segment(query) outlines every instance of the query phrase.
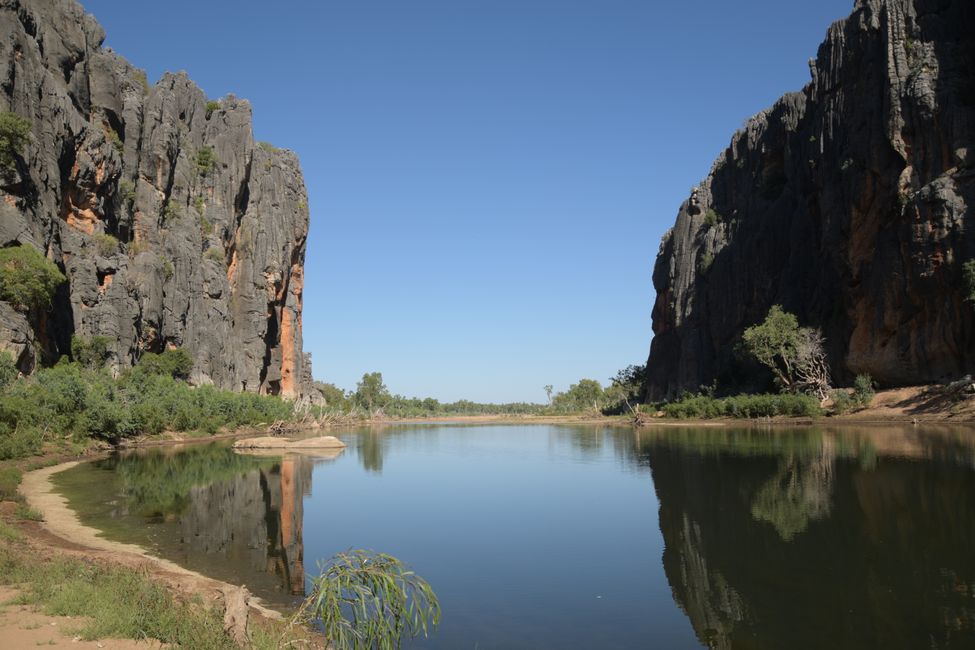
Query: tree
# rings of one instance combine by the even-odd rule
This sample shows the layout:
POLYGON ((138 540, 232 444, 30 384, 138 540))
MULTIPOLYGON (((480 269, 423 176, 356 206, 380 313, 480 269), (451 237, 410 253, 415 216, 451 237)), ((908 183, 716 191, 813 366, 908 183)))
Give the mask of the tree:
POLYGON ((103 367, 109 356, 112 340, 104 336, 95 336, 88 338, 73 336, 71 339, 71 355, 72 359, 87 368, 91 368, 95 369, 103 367))
POLYGON ((545 385, 543 388, 547 396, 548 401, 551 406, 552 401, 553 385, 545 385))
POLYGON ((189 353, 183 348, 168 349, 158 354, 149 352, 143 354, 135 370, 148 375, 159 375, 168 376, 178 379, 187 379, 193 367, 193 360, 189 353))
POLYGON ((0 112, 0 168, 7 169, 13 169, 16 157, 21 154, 30 134, 31 122, 12 112, 0 112))
POLYGON ((774 305, 770 310, 763 323, 747 328, 743 336, 745 349, 761 363, 771 370, 779 387, 784 391, 813 393, 823 400, 828 397, 830 388, 830 376, 824 346, 824 340, 819 331, 812 328, 800 328, 796 316, 785 311, 778 305, 774 305))
POLYGON ((325 382, 315 382, 315 387, 322 393, 326 406, 344 408, 347 402, 345 392, 334 384, 325 382))
POLYGON ((377 408, 381 408, 388 403, 391 397, 390 393, 387 387, 383 382, 382 374, 380 372, 364 373, 361 381, 357 383, 357 388, 354 398, 356 404, 371 411, 377 408))
POLYGON ((598 410, 605 400, 604 392, 599 382, 592 379, 582 379, 576 384, 572 384, 567 391, 556 394, 553 400, 553 406, 560 410, 567 411, 598 410))
POLYGON ((622 412, 626 409, 633 410, 631 402, 635 403, 639 401, 645 374, 645 366, 631 364, 617 372, 615 376, 610 379, 610 384, 605 390, 605 397, 612 410, 622 412))
POLYGON ((50 307, 55 291, 66 279, 56 265, 45 257, 31 245, 20 245, 0 249, 0 299, 10 303, 14 308, 24 312, 33 309, 45 310, 50 307))
POLYGON ((299 614, 319 622, 330 647, 340 650, 390 650, 400 647, 404 636, 414 638, 439 624, 441 611, 437 597, 428 583, 409 569, 398 559, 389 555, 361 550, 351 550, 334 556, 320 576, 312 579, 312 589, 299 614))

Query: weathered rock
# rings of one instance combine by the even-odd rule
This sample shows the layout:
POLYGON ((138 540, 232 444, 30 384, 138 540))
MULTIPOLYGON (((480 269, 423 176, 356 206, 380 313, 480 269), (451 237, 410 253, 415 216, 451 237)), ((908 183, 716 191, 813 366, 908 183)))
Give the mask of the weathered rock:
POLYGON ((721 390, 757 388, 755 368, 745 367, 733 351, 745 328, 762 320, 774 303, 797 315, 801 324, 822 328, 835 378, 842 382, 864 371, 886 385, 928 382, 960 375, 975 364, 975 306, 965 300, 961 265, 975 257, 975 166, 975 5, 967 0, 858 0, 851 16, 831 26, 814 62, 810 62, 812 81, 800 92, 786 95, 771 108, 751 118, 712 167, 711 173, 680 208, 675 226, 663 238, 653 274, 657 296, 653 311, 653 338, 645 385, 650 399, 667 398, 717 381, 721 390))
MULTIPOLYGON (((143 353, 182 345, 194 356, 193 382, 294 397, 302 392, 301 379, 310 375, 302 349, 302 281, 308 218, 306 190, 296 155, 253 140, 250 104, 229 95, 215 107, 184 73, 167 74, 150 88, 143 73, 101 45, 105 33, 75 0, 3 0, 0 5, 0 108, 32 120, 31 140, 14 170, 0 177, 0 245, 23 243, 37 246, 62 268, 70 281, 43 322, 33 322, 29 341, 37 339, 52 358, 69 351, 71 336, 107 336, 114 341, 111 361, 117 370, 134 364, 143 353)), ((4 333, 14 327, 0 312, 0 345, 24 350, 4 333)), ((21 367, 35 365, 31 347, 21 367)))

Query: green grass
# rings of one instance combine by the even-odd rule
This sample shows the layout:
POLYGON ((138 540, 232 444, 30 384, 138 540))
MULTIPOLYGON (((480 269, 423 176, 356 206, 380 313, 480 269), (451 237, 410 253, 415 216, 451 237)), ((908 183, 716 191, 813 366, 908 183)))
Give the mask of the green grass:
POLYGON ((14 467, 2 467, 0 470, 0 501, 9 500, 14 500, 17 496, 17 489, 21 481, 22 477, 21 471, 14 467))
POLYGON ((44 519, 43 515, 38 511, 28 506, 24 503, 19 503, 15 512, 15 516, 19 519, 33 521, 43 521, 44 519))
MULTIPOLYGON (((143 571, 70 558, 42 559, 36 557, 19 532, 0 521, 0 566, 0 584, 17 585, 22 592, 15 603, 34 606, 47 615, 84 617, 70 633, 89 641, 104 638, 156 639, 184 650, 232 650, 238 647, 223 632, 223 613, 197 598, 184 601, 177 598, 162 585, 155 582, 143 571)), ((251 624, 249 649, 268 650, 289 646, 304 631, 290 629, 287 625, 274 623, 267 627, 251 624)))

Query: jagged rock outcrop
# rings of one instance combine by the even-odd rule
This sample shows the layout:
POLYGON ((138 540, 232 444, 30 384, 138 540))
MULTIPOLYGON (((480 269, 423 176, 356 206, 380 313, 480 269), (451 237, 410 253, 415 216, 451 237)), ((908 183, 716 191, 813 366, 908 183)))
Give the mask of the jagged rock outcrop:
POLYGON ((134 364, 142 353, 182 345, 195 359, 192 381, 233 389, 294 396, 302 392, 302 377, 311 377, 302 348, 302 277, 308 222, 307 196, 296 155, 253 140, 250 104, 232 96, 213 102, 182 73, 166 75, 151 87, 142 72, 102 45, 104 30, 73 0, 0 0, 0 111, 11 111, 31 121, 31 138, 14 169, 0 173, 0 246, 20 243, 35 246, 62 268, 68 279, 47 316, 31 323, 0 302, 0 346, 16 354, 21 371, 30 372, 41 358, 55 359, 69 350, 71 336, 107 336, 112 342, 112 364, 117 370, 134 364))
POLYGON ((771 108, 750 119, 680 209, 675 226, 663 237, 654 270, 653 340, 646 375, 647 398, 657 400, 717 382, 720 390, 761 389, 762 377, 733 351, 745 328, 762 320, 774 303, 797 315, 801 324, 819 327, 825 335, 834 378, 841 383, 864 371, 886 385, 930 382, 958 376, 975 366, 975 304, 967 301, 961 265, 975 256, 975 5, 969 0, 858 0, 851 17, 833 24, 810 67, 812 80, 802 91, 786 95, 771 108))

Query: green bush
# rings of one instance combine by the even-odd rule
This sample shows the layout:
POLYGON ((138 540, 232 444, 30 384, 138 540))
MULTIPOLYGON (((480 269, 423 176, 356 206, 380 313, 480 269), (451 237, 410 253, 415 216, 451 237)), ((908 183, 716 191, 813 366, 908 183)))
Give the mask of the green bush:
POLYGON ((15 166, 16 157, 22 154, 24 147, 28 140, 32 122, 12 112, 0 112, 0 168, 11 169, 15 166))
POLYGON ((811 396, 785 393, 786 394, 762 394, 733 396, 720 399, 701 395, 689 397, 662 405, 661 409, 667 417, 681 419, 710 419, 723 417, 738 418, 753 418, 783 416, 792 417, 816 417, 822 415, 822 410, 817 399, 811 396))
POLYGON ((4 350, 0 350, 0 390, 16 379, 19 373, 14 356, 10 353, 4 350))
POLYGON ((857 404, 864 407, 869 406, 875 396, 874 382, 869 374, 860 374, 856 376, 854 383, 853 398, 857 404))
POLYGON ((833 411, 837 414, 843 414, 849 411, 854 405, 854 400, 845 389, 837 389, 831 392, 831 396, 833 403, 833 411))
POLYGON ((83 367, 90 368, 99 368, 103 367, 109 356, 112 339, 104 336, 94 336, 89 338, 73 336, 71 340, 71 355, 74 361, 80 363, 83 367))
POLYGON ((30 245, 22 245, 0 249, 0 299, 8 302, 17 309, 24 311, 34 308, 39 309, 46 309, 50 307, 55 291, 66 279, 56 265, 30 245))
POLYGON ((293 418, 293 404, 276 397, 226 391, 209 386, 193 387, 179 378, 187 376, 192 368, 192 360, 185 350, 177 349, 158 354, 147 353, 137 366, 115 379, 104 369, 63 361, 32 376, 14 381, 0 393, 0 459, 19 458, 39 452, 45 441, 103 439, 114 440, 167 430, 215 432, 222 427, 265 424, 293 418))
POLYGON ((162 375, 179 379, 187 379, 193 367, 193 360, 187 351, 182 348, 168 349, 161 353, 144 353, 134 371, 140 374, 155 375, 162 375))
POLYGON ((965 299, 967 301, 975 303, 975 259, 965 262, 962 266, 962 270, 964 287, 965 299))
POLYGON ((208 100, 206 103, 206 109, 205 117, 208 121, 214 112, 220 109, 220 102, 215 100, 208 100))
POLYGON ((226 260, 224 252, 217 246, 211 246, 205 251, 204 257, 219 264, 226 265, 226 260))
POLYGON ((212 148, 208 146, 203 146, 196 152, 195 161, 198 173, 202 176, 208 175, 214 168, 217 162, 215 154, 212 148))
POLYGON ((705 213, 704 218, 704 222, 707 227, 712 228, 716 227, 722 220, 721 215, 711 208, 708 208, 705 213))
POLYGON ((103 257, 109 257, 117 253, 119 245, 118 239, 107 233, 100 233, 93 236, 97 253, 103 257))

